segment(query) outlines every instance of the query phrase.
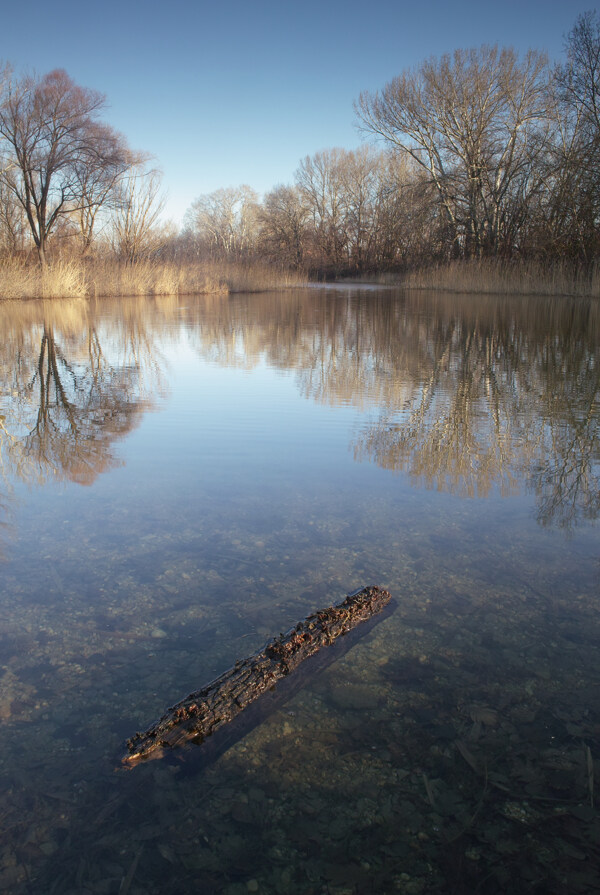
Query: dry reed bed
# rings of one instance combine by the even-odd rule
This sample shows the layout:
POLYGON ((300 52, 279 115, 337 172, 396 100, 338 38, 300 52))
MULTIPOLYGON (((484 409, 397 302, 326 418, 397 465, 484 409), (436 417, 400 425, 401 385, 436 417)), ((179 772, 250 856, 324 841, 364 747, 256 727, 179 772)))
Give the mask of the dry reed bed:
MULTIPOLYGON (((267 266, 207 263, 178 265, 170 263, 144 262, 128 265, 99 260, 90 262, 57 261, 43 271, 37 266, 18 260, 2 260, 0 264, 0 299, 113 297, 130 296, 162 296, 192 294, 210 294, 219 295, 240 292, 259 292, 306 284, 306 280, 299 274, 267 266)), ((567 264, 556 263, 551 265, 529 262, 512 264, 489 261, 456 262, 403 274, 382 274, 368 280, 410 288, 470 294, 576 296, 600 297, 600 264, 587 271, 575 271, 567 264)))
POLYGON ((37 266, 14 260, 0 261, 0 299, 114 297, 126 296, 194 294, 226 294, 236 292, 257 292, 303 284, 304 280, 296 274, 264 266, 249 266, 230 264, 219 265, 215 264, 178 265, 165 263, 141 262, 131 265, 124 265, 108 261, 81 262, 69 261, 57 261, 43 270, 37 266))
POLYGON ((380 282, 393 283, 412 289, 421 289, 469 293, 507 295, 535 295, 589 297, 600 297, 600 265, 595 265, 589 270, 574 270, 572 266, 565 263, 543 264, 536 262, 506 263, 490 261, 456 262, 415 271, 399 276, 381 276, 380 282))

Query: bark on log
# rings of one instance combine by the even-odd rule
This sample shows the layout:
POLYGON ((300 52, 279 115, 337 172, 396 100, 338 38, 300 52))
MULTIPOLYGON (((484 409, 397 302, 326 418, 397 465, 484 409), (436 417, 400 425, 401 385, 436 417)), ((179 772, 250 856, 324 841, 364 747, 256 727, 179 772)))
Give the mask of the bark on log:
POLYGON ((376 586, 370 586, 347 596, 342 603, 314 613, 285 633, 267 643, 261 652, 238 662, 230 669, 200 690, 191 694, 167 710, 165 714, 145 731, 137 733, 127 741, 127 752, 121 763, 130 767, 142 761, 162 757, 167 750, 187 742, 201 743, 217 730, 230 722, 247 707, 307 659, 383 609, 391 600, 390 593, 376 586))

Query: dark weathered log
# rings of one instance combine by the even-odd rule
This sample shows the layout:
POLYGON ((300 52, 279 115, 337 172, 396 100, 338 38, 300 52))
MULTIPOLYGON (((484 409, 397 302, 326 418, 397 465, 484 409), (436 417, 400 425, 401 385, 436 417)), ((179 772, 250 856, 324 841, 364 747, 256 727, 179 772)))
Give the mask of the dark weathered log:
POLYGON ((142 761, 162 757, 167 750, 187 742, 200 743, 220 728, 229 723, 247 707, 307 659, 383 609, 391 601, 390 593, 373 585, 347 596, 342 603, 314 613, 281 636, 271 641, 257 654, 238 662, 230 669, 200 690, 193 693, 173 706, 155 723, 144 732, 137 733, 127 741, 127 754, 122 758, 123 765, 132 766, 142 761))

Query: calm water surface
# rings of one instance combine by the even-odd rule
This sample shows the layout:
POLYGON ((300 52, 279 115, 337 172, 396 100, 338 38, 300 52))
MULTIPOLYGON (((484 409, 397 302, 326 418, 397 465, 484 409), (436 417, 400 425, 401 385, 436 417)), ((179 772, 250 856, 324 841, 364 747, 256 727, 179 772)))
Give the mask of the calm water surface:
POLYGON ((14 893, 170 895, 191 893, 337 895, 403 893, 584 893, 600 891, 600 825, 596 808, 600 770, 600 651, 598 513, 600 509, 600 309, 597 303, 414 294, 372 290, 315 288, 276 294, 210 298, 0 304, 0 788, 0 891, 14 893), (120 769, 125 739, 279 632, 364 584, 384 585, 396 597, 395 611, 319 674, 306 675, 301 689, 219 757, 204 762, 197 746, 176 759, 120 769))

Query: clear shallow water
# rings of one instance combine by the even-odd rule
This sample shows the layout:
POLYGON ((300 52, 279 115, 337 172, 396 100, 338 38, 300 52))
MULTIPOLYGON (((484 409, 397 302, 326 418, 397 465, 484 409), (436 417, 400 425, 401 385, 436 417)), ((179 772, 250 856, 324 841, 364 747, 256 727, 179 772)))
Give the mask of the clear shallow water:
POLYGON ((32 893, 271 893, 586 892, 600 890, 596 797, 600 728, 598 575, 600 316, 595 303, 450 297, 371 290, 311 289, 236 298, 8 304, 0 306, 1 583, 0 594, 0 891, 32 893), (396 612, 213 764, 153 762, 129 772, 117 770, 125 739, 172 704, 316 609, 369 582, 386 586, 397 600, 396 612))

